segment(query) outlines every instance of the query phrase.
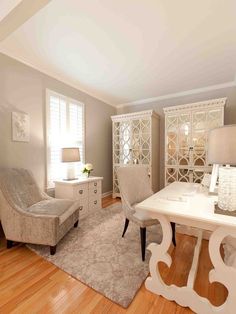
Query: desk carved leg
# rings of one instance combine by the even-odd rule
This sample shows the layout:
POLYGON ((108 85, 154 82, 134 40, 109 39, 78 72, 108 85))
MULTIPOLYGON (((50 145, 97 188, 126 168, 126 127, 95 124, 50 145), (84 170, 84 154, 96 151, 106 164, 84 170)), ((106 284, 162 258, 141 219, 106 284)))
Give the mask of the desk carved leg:
MULTIPOLYGON (((222 283, 228 290, 228 296, 224 304, 217 307, 212 305, 207 298, 204 298, 198 295, 193 289, 193 281, 189 280, 190 283, 184 287, 178 287, 174 285, 169 286, 164 283, 158 269, 157 264, 159 262, 164 262, 169 267, 171 266, 172 262, 171 256, 167 252, 171 244, 172 238, 172 232, 170 223, 167 217, 156 213, 152 215, 152 218, 159 220, 162 227, 163 235, 163 239, 161 244, 151 243, 148 247, 152 254, 149 262, 150 274, 145 283, 147 289, 152 292, 158 295, 161 295, 167 299, 175 302, 182 306, 191 308, 194 312, 198 313, 207 314, 205 313, 235 314, 236 298, 236 269, 233 268, 226 265, 222 259, 220 253, 220 246, 224 238, 229 235, 236 237, 236 230, 225 229, 222 227, 217 228, 212 234, 209 243, 209 249, 210 257, 214 267, 209 274, 209 279, 211 283, 216 281, 222 283)), ((199 255, 199 246, 196 251, 199 255)), ((198 258, 194 258, 195 262, 198 258)), ((193 278, 193 274, 191 274, 191 278, 193 278)))

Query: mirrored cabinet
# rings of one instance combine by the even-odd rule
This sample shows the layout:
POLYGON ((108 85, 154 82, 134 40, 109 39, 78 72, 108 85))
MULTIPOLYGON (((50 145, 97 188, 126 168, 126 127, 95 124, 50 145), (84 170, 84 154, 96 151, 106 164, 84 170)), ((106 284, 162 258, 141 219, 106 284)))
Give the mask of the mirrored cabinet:
POLYGON ((113 197, 120 196, 117 175, 117 168, 126 165, 148 165, 152 188, 154 191, 158 191, 159 177, 158 169, 159 165, 159 116, 152 110, 112 116, 113 134, 113 197))
POLYGON ((208 165, 207 156, 207 138, 209 130, 224 125, 224 107, 226 102, 226 98, 220 98, 191 104, 168 107, 164 108, 165 118, 165 181, 166 185, 176 181, 200 183, 205 172, 210 172, 212 168, 208 165))

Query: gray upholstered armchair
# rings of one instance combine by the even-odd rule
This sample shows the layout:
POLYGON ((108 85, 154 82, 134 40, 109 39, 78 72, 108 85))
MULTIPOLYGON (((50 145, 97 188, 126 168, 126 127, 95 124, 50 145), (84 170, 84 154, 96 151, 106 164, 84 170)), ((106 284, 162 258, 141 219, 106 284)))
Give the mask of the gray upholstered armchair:
MULTIPOLYGON (((118 179, 122 202, 122 206, 125 216, 125 223, 123 232, 122 237, 124 237, 129 224, 130 220, 136 224, 140 227, 141 247, 142 258, 143 262, 145 259, 146 237, 146 227, 157 224, 159 224, 158 220, 152 219, 148 217, 143 213, 136 210, 135 207, 136 205, 147 198, 153 194, 153 192, 150 186, 150 179, 148 175, 148 170, 147 166, 136 165, 134 166, 129 166, 119 167, 117 170, 118 179)), ((171 223, 173 234, 172 241, 175 247, 176 244, 175 237, 175 224, 171 223)))
POLYGON ((50 252, 52 255, 56 253, 56 245, 60 240, 73 226, 77 228, 79 216, 79 204, 70 200, 60 199, 55 199, 50 197, 45 193, 41 192, 30 172, 24 169, 4 168, 0 169, 0 218, 7 241, 7 247, 11 249, 13 241, 20 242, 46 245, 50 245, 50 252))

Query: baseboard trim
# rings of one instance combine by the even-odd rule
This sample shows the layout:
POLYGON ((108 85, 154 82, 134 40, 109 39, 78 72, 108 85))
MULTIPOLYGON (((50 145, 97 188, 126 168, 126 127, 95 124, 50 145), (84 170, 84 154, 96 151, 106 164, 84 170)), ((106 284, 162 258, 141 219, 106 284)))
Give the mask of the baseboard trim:
POLYGON ((104 198, 108 196, 112 195, 112 191, 107 191, 109 192, 106 192, 102 194, 102 198, 104 198))

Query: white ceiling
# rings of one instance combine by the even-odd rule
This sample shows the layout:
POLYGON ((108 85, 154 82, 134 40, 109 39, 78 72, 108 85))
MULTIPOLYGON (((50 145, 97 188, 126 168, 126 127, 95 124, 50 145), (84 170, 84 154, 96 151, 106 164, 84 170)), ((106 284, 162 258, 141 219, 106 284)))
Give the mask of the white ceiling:
POLYGON ((181 0, 177 1, 169 0, 53 0, 26 22, 0 44, 1 51, 27 63, 111 104, 117 105, 138 100, 194 90, 235 81, 236 65, 236 0, 181 0))

